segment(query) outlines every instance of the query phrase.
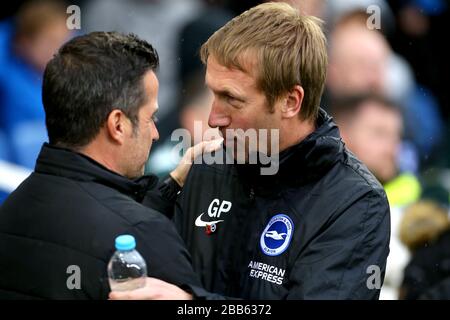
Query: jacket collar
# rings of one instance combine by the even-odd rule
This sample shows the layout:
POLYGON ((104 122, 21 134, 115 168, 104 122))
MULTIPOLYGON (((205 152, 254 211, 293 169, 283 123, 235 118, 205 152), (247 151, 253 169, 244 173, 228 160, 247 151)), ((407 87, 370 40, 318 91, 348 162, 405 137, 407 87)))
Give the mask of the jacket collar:
POLYGON ((94 160, 80 153, 75 152, 71 150, 54 146, 44 142, 36 163, 35 172, 63 177, 84 182, 93 182, 105 185, 115 189, 118 191, 127 195, 138 201, 143 198, 147 190, 156 186, 157 182, 156 176, 144 176, 135 180, 131 180, 110 170, 94 160))
POLYGON ((260 165, 236 165, 237 172, 243 183, 258 193, 263 194, 271 193, 280 189, 280 185, 296 186, 304 184, 318 179, 334 165, 337 161, 341 160, 344 154, 344 145, 341 139, 338 128, 330 116, 321 108, 316 123, 316 130, 299 143, 284 150, 279 155, 278 172, 274 175, 261 175, 260 165))

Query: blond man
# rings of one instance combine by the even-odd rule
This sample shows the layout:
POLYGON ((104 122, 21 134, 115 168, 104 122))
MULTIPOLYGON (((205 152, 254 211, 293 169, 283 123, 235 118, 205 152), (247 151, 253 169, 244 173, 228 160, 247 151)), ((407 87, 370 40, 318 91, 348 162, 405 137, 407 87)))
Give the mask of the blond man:
MULTIPOLYGON (((327 60, 326 42, 319 19, 302 15, 287 4, 279 3, 265 3, 241 14, 215 33, 201 48, 201 57, 206 66, 206 83, 214 95, 209 121, 210 127, 217 127, 224 137, 224 150, 236 149, 233 143, 242 139, 237 130, 274 130, 279 134, 277 143, 258 134, 257 147, 263 147, 267 155, 277 158, 277 170, 275 174, 262 174, 263 163, 250 163, 250 154, 263 152, 245 147, 243 157, 247 163, 199 164, 193 166, 178 202, 175 223, 192 256, 194 270, 199 274, 204 288, 188 288, 193 298, 206 297, 203 289, 226 296, 250 299, 378 299, 389 249, 389 208, 383 188, 365 166, 345 148, 335 123, 319 106, 326 76, 327 60)), ((114 295, 113 298, 180 298, 179 291, 164 287, 159 281, 153 288, 149 286, 141 291, 114 295)), ((235 152, 230 152, 237 159, 240 155, 235 152)))

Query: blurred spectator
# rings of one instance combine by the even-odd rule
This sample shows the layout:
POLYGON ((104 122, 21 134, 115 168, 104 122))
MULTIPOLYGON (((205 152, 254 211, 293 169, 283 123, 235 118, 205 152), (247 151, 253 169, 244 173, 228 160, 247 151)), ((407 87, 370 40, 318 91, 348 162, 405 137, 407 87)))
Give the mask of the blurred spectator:
POLYGON ((450 227, 450 223, 446 211, 436 203, 429 201, 420 201, 406 208, 400 225, 400 238, 402 242, 409 250, 412 253, 416 252, 420 248, 429 246, 429 244, 435 241, 437 237, 450 227))
POLYGON ((407 145, 408 149, 402 148, 401 158, 412 156, 418 159, 411 161, 402 161, 403 164, 412 164, 413 166, 405 169, 416 171, 421 162, 426 160, 439 144, 443 134, 443 124, 438 106, 430 91, 416 84, 407 64, 404 59, 394 54, 383 34, 375 30, 369 30, 366 25, 367 16, 365 12, 355 11, 343 16, 336 25, 330 36, 330 44, 329 67, 327 81, 327 93, 324 98, 325 106, 337 96, 370 92, 386 96, 402 108, 405 124, 405 140, 412 142, 407 145), (407 154, 403 156, 403 149, 407 154))
POLYGON ((450 287, 447 280, 450 276, 450 223, 447 211, 433 202, 419 202, 408 207, 405 211, 400 227, 400 237, 402 242, 410 250, 412 257, 404 272, 404 277, 400 292, 400 299, 417 299, 424 295, 429 298, 450 299, 449 291, 450 287))
POLYGON ((47 138, 45 128, 45 117, 41 99, 41 93, 42 73, 46 64, 57 50, 70 36, 70 32, 66 26, 66 6, 60 1, 44 0, 28 1, 22 6, 14 19, 0 23, 0 129, 6 138, 7 144, 7 152, 6 159, 21 165, 33 168, 38 153, 42 144, 47 138))
POLYGON ((391 213, 391 231, 390 254, 387 261, 385 282, 380 295, 380 299, 395 299, 402 279, 402 272, 409 258, 408 253, 399 241, 398 231, 403 207, 418 200, 421 192, 421 186, 415 175, 409 172, 399 172, 398 163, 403 122, 400 109, 391 102, 379 96, 367 94, 348 97, 334 100, 332 111, 334 118, 340 129, 341 136, 349 150, 353 152, 369 169, 384 186, 389 201, 391 213))
MULTIPOLYGON (((403 126, 402 114, 399 108, 389 101, 379 96, 370 94, 363 94, 344 97, 335 99, 331 111, 334 118, 339 127, 342 137, 347 146, 369 169, 381 183, 385 185, 396 177, 398 173, 397 159, 400 145, 403 126)), ((391 201, 390 204, 398 204, 391 201)))
POLYGON ((344 1, 327 1, 326 15, 325 19, 330 29, 334 29, 336 25, 340 24, 343 19, 350 16, 356 12, 364 14, 364 21, 365 26, 369 14, 373 14, 374 12, 372 8, 376 7, 379 11, 380 23, 381 31, 386 34, 391 33, 395 23, 395 21, 393 13, 388 3, 384 0, 348 0, 344 1))
POLYGON ((324 0, 274 0, 277 2, 284 2, 289 4, 293 7, 299 10, 302 14, 315 16, 323 20, 326 18, 327 8, 329 6, 328 1, 324 0))
POLYGON ((330 39, 329 70, 328 68, 327 88, 333 96, 356 94, 369 91, 379 93, 383 92, 384 84, 387 74, 387 64, 391 53, 388 43, 379 32, 367 29, 365 25, 355 25, 350 21, 341 24, 332 33, 330 39))

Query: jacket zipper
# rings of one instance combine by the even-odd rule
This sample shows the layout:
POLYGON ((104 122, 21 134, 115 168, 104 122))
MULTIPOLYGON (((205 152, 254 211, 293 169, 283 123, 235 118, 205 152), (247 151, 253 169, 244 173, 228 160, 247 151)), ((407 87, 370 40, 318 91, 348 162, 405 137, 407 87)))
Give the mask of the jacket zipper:
POLYGON ((253 188, 250 188, 249 195, 250 200, 251 200, 253 201, 255 197, 255 193, 253 188))

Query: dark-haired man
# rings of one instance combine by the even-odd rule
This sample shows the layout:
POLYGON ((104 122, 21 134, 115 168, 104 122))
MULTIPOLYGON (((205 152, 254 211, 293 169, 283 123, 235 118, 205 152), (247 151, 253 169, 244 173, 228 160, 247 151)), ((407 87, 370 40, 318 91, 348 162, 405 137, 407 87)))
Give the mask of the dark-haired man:
POLYGON ((138 250, 147 261, 149 274, 177 285, 198 283, 190 264, 189 255, 171 222, 162 214, 141 204, 163 210, 170 205, 178 190, 175 181, 182 185, 187 171, 187 165, 180 166, 171 173, 173 178, 159 184, 155 176, 142 176, 153 140, 159 139, 154 117, 157 110, 158 80, 154 72, 158 66, 158 55, 151 45, 135 36, 109 32, 97 32, 75 38, 65 44, 48 64, 45 71, 42 92, 49 142, 42 147, 34 172, 9 196, 0 209, 0 298, 83 299, 100 299, 108 297, 109 288, 106 276, 107 263, 113 253, 115 236, 122 234, 131 234, 136 238, 138 250))

